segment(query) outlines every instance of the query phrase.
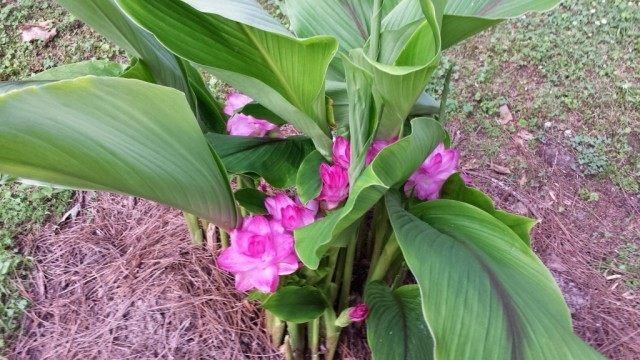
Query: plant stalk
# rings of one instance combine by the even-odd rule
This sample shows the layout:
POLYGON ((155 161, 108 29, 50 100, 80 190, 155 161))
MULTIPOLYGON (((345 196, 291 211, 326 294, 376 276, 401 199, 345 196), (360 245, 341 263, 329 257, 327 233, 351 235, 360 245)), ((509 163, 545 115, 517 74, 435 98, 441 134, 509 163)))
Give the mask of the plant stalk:
POLYGON ((325 360, 333 360, 335 356, 337 349, 341 328, 335 326, 336 316, 334 309, 328 308, 323 315, 323 320, 325 331, 325 348, 326 346, 325 360))
POLYGON ((287 322, 287 328, 294 360, 303 360, 304 358, 305 341, 304 330, 304 324, 296 324, 291 322, 287 322))
POLYGON ((223 249, 225 249, 229 247, 229 234, 221 228, 218 228, 219 232, 220 242, 222 250, 223 249))
POLYGON ((198 246, 198 247, 203 246, 204 242, 204 234, 200 226, 198 217, 192 214, 183 211, 183 216, 187 225, 193 245, 198 246))
POLYGON ((379 55, 380 39, 382 15, 382 6, 383 0, 374 0, 373 7, 371 22, 371 30, 369 48, 368 55, 371 60, 376 61, 378 60, 379 55))
POLYGON ((319 348, 320 328, 320 319, 318 318, 309 322, 307 333, 308 337, 308 343, 311 356, 311 360, 320 360, 319 348))
POLYGON ((353 269, 355 258, 356 249, 358 236, 356 231, 356 235, 352 238, 347 247, 345 259, 345 266, 342 275, 341 292, 340 290, 338 311, 341 311, 347 307, 350 293, 351 289, 351 285, 353 274, 353 269))
POLYGON ((383 203, 381 201, 376 207, 374 211, 373 225, 374 241, 373 248, 371 256, 371 261, 369 270, 368 274, 368 278, 372 277, 373 270, 377 263, 381 255, 383 248, 385 244, 384 242, 387 237, 386 234, 389 228, 389 224, 387 220, 387 214, 386 209, 383 203))
POLYGON ((375 265, 374 269, 371 275, 367 281, 367 283, 374 281, 380 280, 384 279, 385 276, 393 262, 393 261, 399 252, 399 245, 396 238, 395 234, 392 234, 386 244, 378 261, 375 265))

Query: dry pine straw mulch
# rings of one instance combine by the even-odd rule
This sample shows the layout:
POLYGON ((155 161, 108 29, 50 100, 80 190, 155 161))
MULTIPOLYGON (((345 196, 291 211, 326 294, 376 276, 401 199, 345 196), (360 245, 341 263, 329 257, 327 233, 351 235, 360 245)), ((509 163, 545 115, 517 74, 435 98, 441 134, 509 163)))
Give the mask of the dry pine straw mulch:
MULTIPOLYGON (((76 219, 58 226, 50 225, 43 233, 20 239, 22 253, 35 259, 33 272, 21 284, 23 294, 33 302, 23 319, 22 331, 15 340, 8 358, 15 359, 282 359, 279 351, 271 346, 264 330, 259 310, 233 289, 233 279, 215 269, 215 250, 211 241, 203 248, 193 247, 180 212, 158 204, 117 195, 78 193, 77 203, 84 208, 76 219)), ((351 329, 356 332, 342 343, 340 351, 344 359, 366 359, 368 353, 359 329, 351 329)))
POLYGON ((277 351, 269 346, 256 308, 235 292, 229 278, 214 269, 214 255, 211 248, 196 248, 191 245, 181 214, 177 211, 152 203, 110 194, 99 194, 77 219, 59 229, 52 226, 43 234, 36 237, 22 239, 21 244, 24 253, 35 258, 35 269, 24 285, 24 292, 33 303, 23 320, 22 332, 16 340, 9 359, 213 359, 279 359, 277 351))

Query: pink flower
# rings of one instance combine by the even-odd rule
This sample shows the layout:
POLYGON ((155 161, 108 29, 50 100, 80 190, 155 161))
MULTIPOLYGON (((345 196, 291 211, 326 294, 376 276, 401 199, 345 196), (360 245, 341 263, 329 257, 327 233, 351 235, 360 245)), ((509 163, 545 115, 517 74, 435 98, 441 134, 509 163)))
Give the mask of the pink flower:
POLYGON ((294 240, 292 235, 284 230, 281 225, 262 216, 249 216, 244 218, 242 226, 230 232, 231 246, 223 251, 218 258, 218 265, 224 270, 234 273, 235 277, 235 286, 238 291, 247 291, 253 289, 268 293, 273 292, 277 289, 280 275, 287 275, 296 271, 299 267, 299 261, 294 250, 294 240))
POLYGON ((416 197, 422 200, 431 200, 439 198, 442 187, 446 180, 455 172, 458 165, 459 155, 458 151, 449 149, 445 149, 443 144, 439 144, 436 148, 427 158, 416 172, 410 176, 404 188, 405 193, 409 196, 414 192, 416 197))
POLYGON ((235 114, 227 121, 227 130, 230 135, 243 136, 249 136, 262 137, 266 136, 270 133, 277 132, 278 127, 276 125, 264 120, 254 118, 253 116, 241 114, 235 114))
POLYGON ((275 221, 279 221, 285 230, 292 231, 296 229, 310 224, 314 222, 318 207, 317 206, 317 202, 311 201, 306 207, 298 201, 294 202, 291 198, 282 193, 272 197, 270 197, 265 200, 265 207, 275 221))
POLYGON ((230 115, 228 116, 234 115, 235 112, 253 101, 250 97, 236 92, 232 92, 227 95, 226 102, 224 109, 225 114, 230 115))
POLYGON ((395 137, 389 140, 375 140, 372 145, 368 151, 366 156, 365 163, 368 166, 374 159, 384 148, 397 141, 398 139, 399 138, 395 137))
POLYGON ((339 136, 334 139, 333 145, 332 154, 333 163, 338 165, 346 169, 348 169, 350 165, 350 144, 349 140, 341 136, 339 136))
POLYGON ((347 169, 344 168, 338 165, 330 165, 323 163, 320 167, 320 175, 322 182, 322 189, 320 194, 316 199, 322 201, 322 206, 327 210, 335 209, 343 201, 347 198, 349 189, 349 178, 347 169))
POLYGON ((349 313, 348 311, 349 319, 353 322, 359 322, 363 321, 367 318, 369 310, 367 305, 363 303, 356 305, 355 307, 349 308, 349 313))

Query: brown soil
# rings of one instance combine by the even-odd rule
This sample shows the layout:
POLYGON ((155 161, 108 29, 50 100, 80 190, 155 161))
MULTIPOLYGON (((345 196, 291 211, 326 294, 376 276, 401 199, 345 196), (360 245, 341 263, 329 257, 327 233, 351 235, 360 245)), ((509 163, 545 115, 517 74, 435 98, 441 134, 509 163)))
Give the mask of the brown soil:
POLYGON ((214 270, 214 251, 211 247, 199 248, 191 246, 180 212, 144 201, 135 203, 129 198, 103 193, 92 201, 77 220, 58 228, 50 226, 42 235, 21 240, 23 252, 35 259, 35 267, 30 278, 23 282, 24 293, 33 303, 24 319, 21 333, 14 343, 10 359, 123 359, 127 358, 144 359, 245 359, 249 358, 276 359, 276 351, 270 347, 263 333, 258 310, 235 292, 227 276, 214 270))

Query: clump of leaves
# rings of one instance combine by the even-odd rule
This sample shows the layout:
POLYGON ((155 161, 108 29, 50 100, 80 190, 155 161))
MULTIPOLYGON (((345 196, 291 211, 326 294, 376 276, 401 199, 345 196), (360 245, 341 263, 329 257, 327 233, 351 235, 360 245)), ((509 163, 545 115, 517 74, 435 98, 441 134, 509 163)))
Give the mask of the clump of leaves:
POLYGON ((585 174, 591 175, 595 175, 603 173, 609 168, 610 162, 607 153, 608 145, 610 144, 610 140, 599 136, 579 135, 575 135, 569 142, 577 154, 577 160, 580 165, 584 167, 585 174))

